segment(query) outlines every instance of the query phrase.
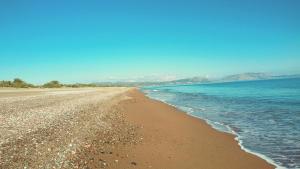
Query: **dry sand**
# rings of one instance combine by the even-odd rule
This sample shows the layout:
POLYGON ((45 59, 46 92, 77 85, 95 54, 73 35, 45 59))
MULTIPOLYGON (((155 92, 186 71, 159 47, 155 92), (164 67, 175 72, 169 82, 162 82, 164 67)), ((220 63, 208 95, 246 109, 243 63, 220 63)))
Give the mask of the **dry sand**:
POLYGON ((263 169, 275 168, 262 159, 242 151, 232 135, 219 132, 213 129, 203 121, 185 114, 176 109, 161 102, 149 99, 136 89, 124 88, 86 88, 82 89, 40 89, 30 90, 0 89, 0 168, 7 169, 14 168, 110 168, 123 169, 136 168, 141 169, 145 168, 164 169, 263 169))

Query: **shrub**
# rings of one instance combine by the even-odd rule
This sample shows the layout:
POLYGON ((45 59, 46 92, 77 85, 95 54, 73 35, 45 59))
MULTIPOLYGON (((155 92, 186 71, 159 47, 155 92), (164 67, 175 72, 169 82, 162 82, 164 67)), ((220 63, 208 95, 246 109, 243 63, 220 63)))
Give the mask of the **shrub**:
POLYGON ((12 87, 19 88, 24 88, 28 87, 27 83, 22 80, 18 78, 15 78, 12 84, 12 87))
POLYGON ((43 87, 48 88, 61 88, 63 85, 58 82, 60 81, 53 80, 55 81, 51 81, 49 82, 44 84, 43 87))
POLYGON ((31 88, 35 87, 34 85, 27 83, 22 80, 18 78, 15 78, 12 82, 10 81, 0 81, 0 87, 7 87, 22 88, 31 88))
POLYGON ((12 82, 10 81, 6 81, 2 80, 4 81, 0 81, 0 87, 12 87, 12 82))

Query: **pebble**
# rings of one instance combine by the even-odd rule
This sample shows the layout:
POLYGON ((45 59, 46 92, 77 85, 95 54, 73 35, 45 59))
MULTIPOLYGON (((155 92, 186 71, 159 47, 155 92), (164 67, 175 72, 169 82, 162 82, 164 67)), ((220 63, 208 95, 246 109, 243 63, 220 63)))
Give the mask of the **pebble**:
POLYGON ((90 148, 91 146, 92 145, 88 144, 83 147, 87 148, 90 148))
POLYGON ((131 162, 132 165, 137 165, 137 163, 135 162, 131 162))

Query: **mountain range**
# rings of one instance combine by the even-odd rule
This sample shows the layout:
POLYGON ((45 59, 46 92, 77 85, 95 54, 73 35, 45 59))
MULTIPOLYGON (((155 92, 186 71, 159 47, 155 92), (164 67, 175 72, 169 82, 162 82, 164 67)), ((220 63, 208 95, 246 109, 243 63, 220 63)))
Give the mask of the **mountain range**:
POLYGON ((98 86, 140 86, 161 85, 183 85, 190 84, 211 83, 216 83, 227 82, 240 81, 261 80, 273 79, 294 78, 300 78, 300 74, 290 75, 279 75, 275 76, 264 73, 241 73, 243 74, 238 74, 226 76, 222 78, 212 79, 211 79, 204 77, 197 77, 178 79, 179 80, 166 81, 156 82, 158 81, 152 82, 102 82, 94 83, 98 86))

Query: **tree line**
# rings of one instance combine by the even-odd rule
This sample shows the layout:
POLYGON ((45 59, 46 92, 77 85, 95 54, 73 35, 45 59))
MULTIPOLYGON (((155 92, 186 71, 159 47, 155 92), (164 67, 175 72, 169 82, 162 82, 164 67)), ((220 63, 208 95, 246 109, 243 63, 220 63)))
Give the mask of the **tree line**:
POLYGON ((3 81, 5 80, 0 81, 0 87, 5 87, 22 88, 53 88, 70 87, 76 88, 81 87, 97 87, 97 85, 90 83, 92 84, 84 84, 80 83, 72 84, 62 84, 58 81, 54 80, 46 83, 42 85, 34 85, 26 82, 19 78, 16 78, 12 81, 3 81))

